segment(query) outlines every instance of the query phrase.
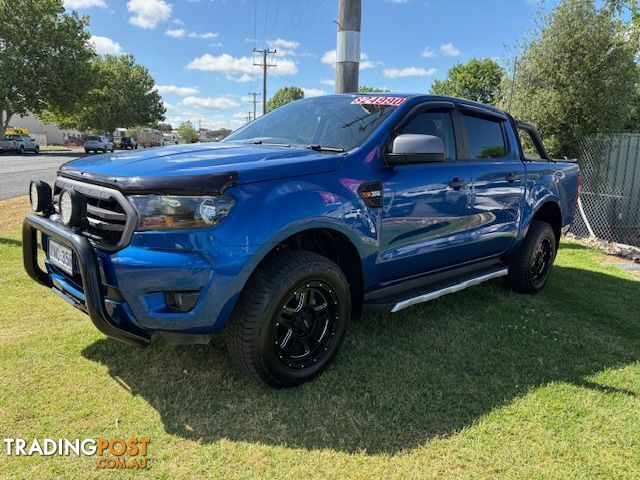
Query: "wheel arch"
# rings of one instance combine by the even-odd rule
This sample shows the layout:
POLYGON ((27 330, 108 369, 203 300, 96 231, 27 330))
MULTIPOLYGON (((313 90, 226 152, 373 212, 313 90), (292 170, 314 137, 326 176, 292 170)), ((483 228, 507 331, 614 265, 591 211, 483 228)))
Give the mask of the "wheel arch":
POLYGON ((542 221, 548 223, 553 229, 556 240, 556 249, 559 245, 562 226, 562 212, 557 201, 549 199, 540 204, 533 213, 531 221, 542 221))

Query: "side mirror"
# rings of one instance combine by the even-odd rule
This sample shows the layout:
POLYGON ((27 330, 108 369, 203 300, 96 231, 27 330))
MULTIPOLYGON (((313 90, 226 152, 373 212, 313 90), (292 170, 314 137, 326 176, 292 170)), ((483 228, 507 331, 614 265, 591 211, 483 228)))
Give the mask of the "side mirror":
POLYGON ((445 151, 443 142, 439 137, 431 135, 415 134, 401 134, 394 139, 391 153, 387 154, 386 160, 389 165, 395 165, 419 163, 441 162, 445 160, 445 151))

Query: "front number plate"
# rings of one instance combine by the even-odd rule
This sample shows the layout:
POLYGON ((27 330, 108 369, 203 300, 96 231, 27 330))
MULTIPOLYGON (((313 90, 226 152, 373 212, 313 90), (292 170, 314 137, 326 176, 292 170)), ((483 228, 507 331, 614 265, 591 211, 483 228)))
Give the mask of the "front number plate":
POLYGON ((73 275, 73 254, 71 249, 61 245, 53 240, 49 239, 48 244, 48 254, 50 262, 54 265, 70 275, 73 275))

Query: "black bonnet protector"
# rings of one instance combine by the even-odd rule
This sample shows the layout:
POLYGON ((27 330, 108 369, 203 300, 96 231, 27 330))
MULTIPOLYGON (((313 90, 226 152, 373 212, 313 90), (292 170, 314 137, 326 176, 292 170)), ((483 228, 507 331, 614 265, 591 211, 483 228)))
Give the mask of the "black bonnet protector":
POLYGON ((60 176, 116 189, 127 195, 159 194, 170 195, 214 195, 223 194, 226 189, 237 184, 239 174, 235 171, 211 174, 152 177, 121 177, 95 174, 62 167, 58 172, 60 176))

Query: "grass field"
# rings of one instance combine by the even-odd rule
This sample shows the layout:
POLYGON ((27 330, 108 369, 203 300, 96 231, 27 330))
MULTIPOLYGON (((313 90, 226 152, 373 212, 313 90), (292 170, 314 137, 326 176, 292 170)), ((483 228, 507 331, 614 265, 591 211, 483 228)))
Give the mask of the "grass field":
POLYGON ((535 296, 521 296, 504 290, 497 281, 390 316, 367 316, 352 325, 335 364, 318 380, 294 390, 272 391, 253 384, 233 368, 220 341, 207 346, 171 347, 157 343, 142 351, 106 338, 94 329, 88 318, 27 278, 22 268, 19 229, 27 204, 24 198, 0 202, 0 434, 5 437, 44 438, 150 437, 148 470, 97 471, 95 457, 8 457, 0 444, 0 478, 361 478, 470 478, 548 479, 553 478, 640 478, 640 282, 601 260, 601 254, 572 243, 564 243, 546 290, 535 296))

